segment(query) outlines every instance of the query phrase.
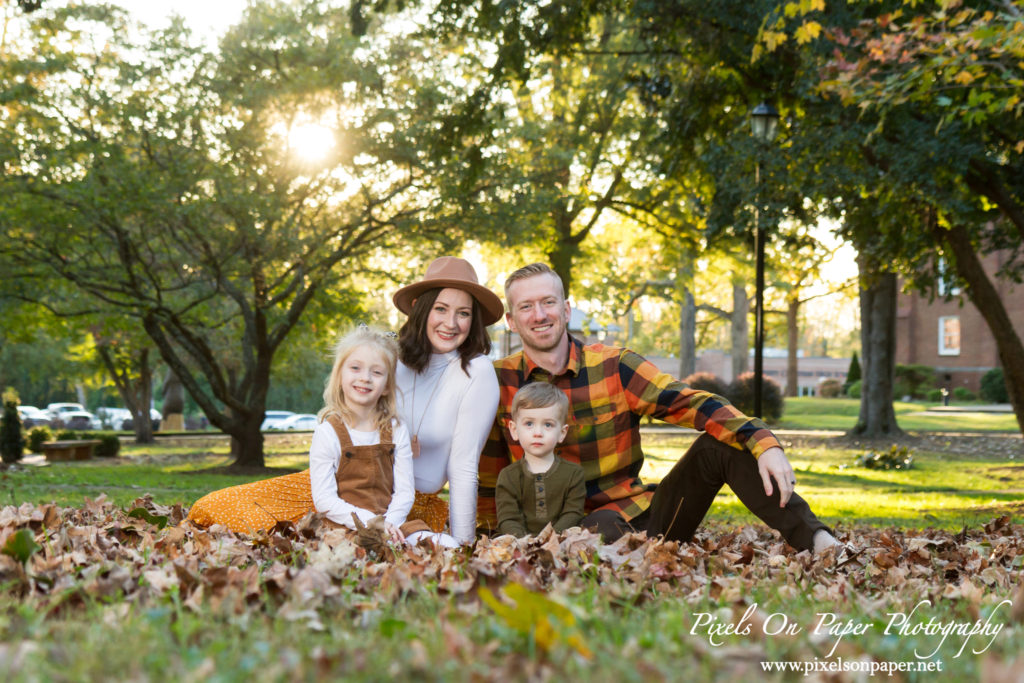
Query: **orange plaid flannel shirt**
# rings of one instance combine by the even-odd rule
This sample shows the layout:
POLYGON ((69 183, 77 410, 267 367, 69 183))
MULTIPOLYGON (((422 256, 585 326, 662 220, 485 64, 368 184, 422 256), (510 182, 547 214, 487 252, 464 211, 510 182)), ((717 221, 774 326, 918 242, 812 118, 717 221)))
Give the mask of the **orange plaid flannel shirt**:
POLYGON ((586 345, 570 336, 570 354, 567 369, 556 377, 533 363, 521 352, 494 362, 501 390, 496 421, 481 456, 479 468, 478 525, 488 530, 496 527, 495 487, 500 470, 523 457, 523 449, 509 436, 508 423, 512 399, 519 387, 534 381, 549 381, 566 393, 571 404, 568 436, 555 451, 560 457, 583 466, 587 492, 586 513, 601 509, 615 510, 629 521, 649 508, 655 485, 645 485, 638 476, 644 461, 639 430, 642 415, 709 433, 713 437, 738 449, 746 448, 756 456, 779 443, 762 420, 745 416, 720 396, 688 387, 630 350, 595 344, 586 345))

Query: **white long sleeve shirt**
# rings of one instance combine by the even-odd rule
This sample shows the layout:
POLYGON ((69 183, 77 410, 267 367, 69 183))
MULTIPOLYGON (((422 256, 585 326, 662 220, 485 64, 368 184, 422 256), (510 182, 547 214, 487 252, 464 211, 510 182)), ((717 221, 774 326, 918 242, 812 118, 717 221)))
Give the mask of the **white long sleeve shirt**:
POLYGON ((411 436, 417 434, 420 446, 420 455, 413 460, 416 491, 433 494, 449 483, 450 532, 461 544, 471 543, 475 536, 479 457, 495 419, 499 397, 497 378, 491 360, 485 356, 478 356, 468 363, 468 374, 462 369, 457 350, 444 354, 433 354, 424 372, 417 374, 400 362, 396 373, 398 411, 411 436))
MULTIPOLYGON (((326 421, 317 425, 313 433, 309 457, 311 489, 315 510, 326 513, 327 519, 354 529, 353 511, 364 524, 376 515, 371 511, 351 504, 339 497, 337 483, 335 476, 341 456, 341 444, 333 427, 326 421)), ((405 522, 413 503, 415 494, 412 457, 409 433, 405 426, 397 421, 392 423, 392 440, 395 446, 394 475, 394 487, 391 500, 384 518, 389 523, 398 526, 405 522)), ((354 446, 376 445, 380 442, 379 432, 355 430, 349 427, 348 432, 354 446)))

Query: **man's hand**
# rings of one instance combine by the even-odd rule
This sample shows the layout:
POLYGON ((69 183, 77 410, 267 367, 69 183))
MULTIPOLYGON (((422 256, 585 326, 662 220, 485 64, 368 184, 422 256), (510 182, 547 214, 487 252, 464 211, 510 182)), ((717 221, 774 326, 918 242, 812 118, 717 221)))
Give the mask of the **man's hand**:
POLYGON ((794 490, 795 482, 795 474, 781 447, 771 447, 762 453, 758 460, 758 469, 762 479, 766 495, 771 496, 773 492, 772 477, 779 487, 780 497, 780 507, 785 507, 794 490))

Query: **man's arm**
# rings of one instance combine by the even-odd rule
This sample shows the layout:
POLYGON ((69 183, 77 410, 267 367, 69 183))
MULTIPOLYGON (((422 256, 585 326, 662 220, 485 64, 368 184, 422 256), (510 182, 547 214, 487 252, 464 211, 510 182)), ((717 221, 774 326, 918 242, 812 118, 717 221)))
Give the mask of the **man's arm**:
POLYGON ((619 374, 627 403, 634 413, 651 416, 669 423, 705 431, 716 439, 740 449, 747 448, 756 458, 772 447, 782 447, 763 420, 746 416, 723 397, 704 391, 692 389, 686 384, 661 371, 651 363, 632 351, 624 350, 620 353, 619 374))

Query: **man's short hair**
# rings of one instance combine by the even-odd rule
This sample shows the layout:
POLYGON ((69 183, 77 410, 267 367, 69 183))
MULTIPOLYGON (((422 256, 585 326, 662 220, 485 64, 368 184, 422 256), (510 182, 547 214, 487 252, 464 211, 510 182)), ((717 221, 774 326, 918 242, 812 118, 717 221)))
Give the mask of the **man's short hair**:
POLYGON ((538 262, 527 265, 515 271, 508 276, 504 284, 504 289, 506 305, 511 309, 511 300, 509 294, 510 287, 517 281, 526 279, 543 274, 551 276, 557 282, 561 298, 565 301, 565 293, 564 284, 561 278, 551 267, 546 264, 538 262))
POLYGON ((511 416, 514 421, 520 410, 544 408, 557 405, 560 421, 564 424, 568 422, 569 399, 558 387, 546 382, 532 382, 520 388, 514 396, 511 406, 511 416))

